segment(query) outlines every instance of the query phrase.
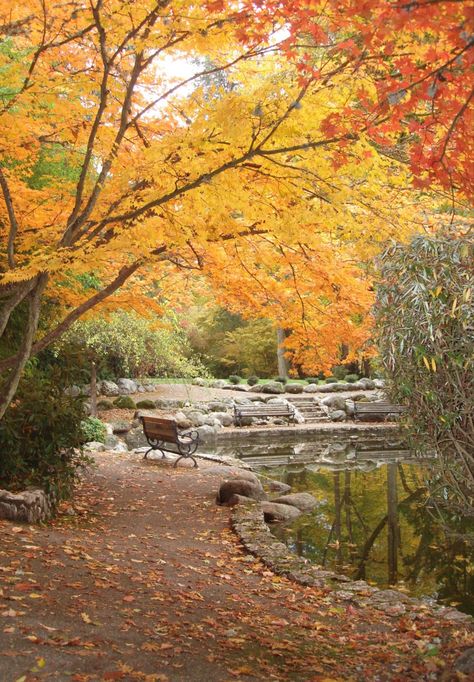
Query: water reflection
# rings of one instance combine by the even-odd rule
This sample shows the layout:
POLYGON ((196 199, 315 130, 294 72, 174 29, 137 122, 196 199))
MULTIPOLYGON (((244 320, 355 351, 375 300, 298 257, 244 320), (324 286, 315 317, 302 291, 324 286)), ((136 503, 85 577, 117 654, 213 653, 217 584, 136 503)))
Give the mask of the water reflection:
POLYGON ((381 586, 395 585, 416 596, 426 596, 474 614, 474 555, 465 538, 474 536, 472 520, 460 518, 447 512, 442 520, 432 507, 426 482, 430 475, 429 463, 432 456, 416 457, 398 441, 377 438, 365 441, 294 443, 258 451, 252 446, 241 449, 240 456, 267 475, 290 484, 293 491, 309 491, 316 497, 319 503, 312 515, 304 515, 288 526, 274 525, 272 529, 292 550, 318 564, 336 569, 356 579, 364 579, 381 586))

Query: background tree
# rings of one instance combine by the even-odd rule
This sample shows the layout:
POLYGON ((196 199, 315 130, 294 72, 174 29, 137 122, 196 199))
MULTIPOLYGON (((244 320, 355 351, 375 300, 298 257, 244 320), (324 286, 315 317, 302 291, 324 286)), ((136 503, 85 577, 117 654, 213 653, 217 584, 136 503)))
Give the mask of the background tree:
MULTIPOLYGON (((328 123, 328 116, 338 113, 354 92, 372 82, 369 72, 354 72, 348 82, 343 52, 328 52, 324 58, 324 75, 302 74, 300 66, 281 54, 288 41, 269 34, 242 35, 241 8, 225 2, 206 7, 188 1, 140 0, 131 5, 124 0, 99 0, 87 6, 31 1, 14 5, 0 1, 0 188, 3 201, 0 205, 0 334, 4 333, 15 310, 21 310, 24 322, 16 344, 0 363, 3 379, 0 403, 0 417, 11 402, 28 359, 56 339, 83 314, 116 295, 132 297, 139 308, 145 274, 159 279, 167 263, 179 268, 200 267, 216 243, 236 242, 264 234, 275 243, 298 249, 302 227, 307 230, 303 247, 318 252, 322 232, 328 241, 350 245, 363 243, 366 256, 390 235, 410 232, 426 221, 423 198, 414 199, 403 191, 409 179, 402 163, 382 155, 364 127, 342 130, 328 123), (213 84, 197 87, 204 77, 223 71, 235 86, 217 97, 209 96, 213 84), (180 78, 168 66, 178 59, 191 63, 204 57, 214 66, 180 78), (47 331, 39 332, 40 317, 48 302, 59 312, 47 331), (92 274, 100 284, 96 289, 80 285, 80 277, 92 274)), ((142 299, 142 308, 150 307, 150 299, 142 299)))

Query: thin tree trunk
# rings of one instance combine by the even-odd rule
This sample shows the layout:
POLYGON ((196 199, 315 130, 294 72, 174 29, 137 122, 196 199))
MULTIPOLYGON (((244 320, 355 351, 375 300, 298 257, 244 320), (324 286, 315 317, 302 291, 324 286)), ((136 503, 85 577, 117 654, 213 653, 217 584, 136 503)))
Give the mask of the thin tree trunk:
POLYGON ((284 342, 286 337, 284 329, 280 327, 277 327, 277 350, 278 372, 279 376, 283 378, 288 378, 288 362, 285 356, 284 342))
POLYGON ((399 538, 398 509, 397 472, 397 463, 389 463, 387 466, 387 505, 388 535, 387 540, 388 562, 388 584, 396 584, 398 577, 398 558, 399 538))
POLYGON ((31 355, 31 351, 33 343, 38 327, 41 305, 41 297, 49 276, 45 273, 41 273, 37 278, 37 282, 35 286, 28 296, 29 308, 28 320, 21 346, 19 352, 16 357, 16 362, 1 390, 0 407, 0 419, 3 417, 15 394, 22 374, 25 366, 31 355))
POLYGON ((92 416, 97 417, 97 367, 95 361, 92 361, 91 366, 91 371, 90 394, 90 411, 92 416))

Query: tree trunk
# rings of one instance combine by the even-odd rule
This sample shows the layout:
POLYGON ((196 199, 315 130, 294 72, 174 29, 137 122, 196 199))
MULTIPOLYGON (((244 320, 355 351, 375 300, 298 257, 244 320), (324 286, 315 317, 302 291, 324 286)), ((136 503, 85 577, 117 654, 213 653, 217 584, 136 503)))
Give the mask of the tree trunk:
POLYGON ((387 540, 388 546, 388 584, 396 584, 398 577, 398 559, 399 537, 398 510, 397 473, 397 463, 389 463, 387 466, 387 504, 388 536, 387 540))
POLYGON ((277 350, 278 372, 279 376, 283 378, 288 378, 288 362, 285 356, 285 350, 283 345, 286 337, 284 329, 280 327, 277 327, 277 350))
POLYGON ((90 411, 92 416, 97 417, 97 367, 95 361, 91 361, 91 370, 90 393, 90 411))
POLYGON ((31 355, 31 351, 35 335, 37 331, 41 306, 41 297, 49 276, 45 272, 37 276, 37 281, 34 287, 28 296, 29 309, 26 327, 22 342, 19 351, 17 355, 15 364, 1 388, 0 409, 0 419, 3 417, 15 394, 22 374, 25 366, 31 355))

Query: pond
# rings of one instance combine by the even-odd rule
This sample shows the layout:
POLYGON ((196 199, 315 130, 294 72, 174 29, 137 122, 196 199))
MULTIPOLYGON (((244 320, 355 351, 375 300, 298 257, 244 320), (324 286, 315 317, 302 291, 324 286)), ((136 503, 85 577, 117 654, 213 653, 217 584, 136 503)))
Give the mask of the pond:
POLYGON ((272 524, 272 532, 293 551, 319 565, 334 569, 354 579, 363 579, 381 587, 393 586, 414 596, 432 599, 474 615, 474 549, 465 542, 466 535, 474 536, 473 524, 452 515, 441 519, 438 511, 431 505, 425 481, 429 478, 432 456, 416 457, 393 435, 362 440, 357 436, 344 440, 315 439, 309 442, 290 442, 272 445, 238 445, 233 450, 257 472, 289 484, 293 492, 308 491, 319 501, 312 515, 303 515, 288 525, 272 524))

